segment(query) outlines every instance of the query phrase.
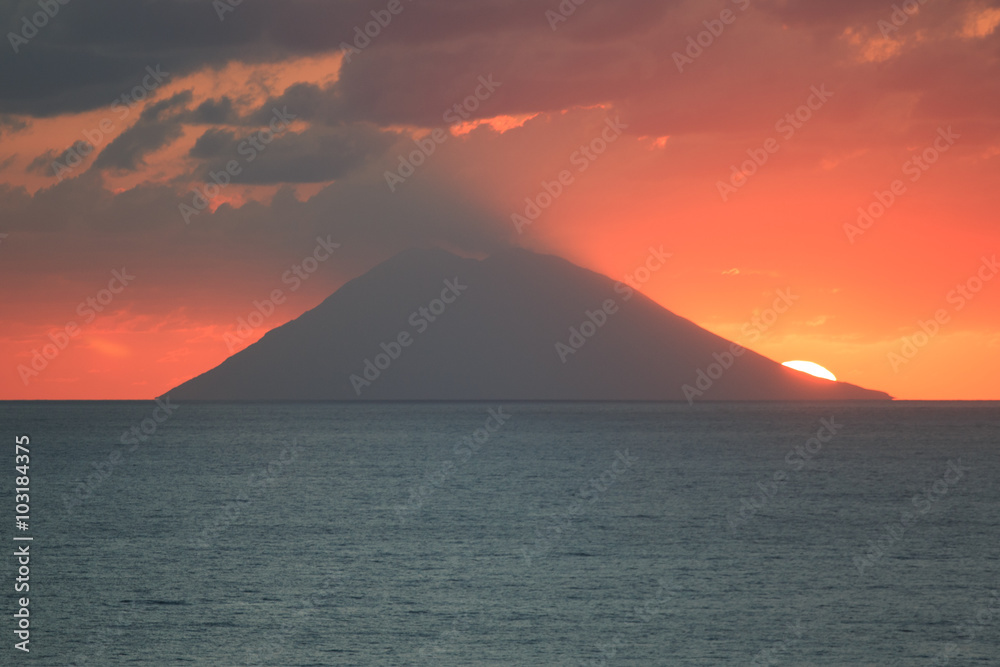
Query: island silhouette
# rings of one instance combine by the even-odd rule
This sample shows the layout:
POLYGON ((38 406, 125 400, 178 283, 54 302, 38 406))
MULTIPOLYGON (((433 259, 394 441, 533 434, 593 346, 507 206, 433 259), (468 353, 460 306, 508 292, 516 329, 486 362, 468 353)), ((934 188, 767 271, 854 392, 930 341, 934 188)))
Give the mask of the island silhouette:
POLYGON ((888 394, 798 372, 712 333, 662 307, 628 285, 556 257, 516 248, 501 250, 479 261, 436 248, 406 250, 343 285, 316 307, 270 332, 216 367, 170 390, 164 396, 180 401, 517 400, 656 401, 780 401, 891 400, 888 394))

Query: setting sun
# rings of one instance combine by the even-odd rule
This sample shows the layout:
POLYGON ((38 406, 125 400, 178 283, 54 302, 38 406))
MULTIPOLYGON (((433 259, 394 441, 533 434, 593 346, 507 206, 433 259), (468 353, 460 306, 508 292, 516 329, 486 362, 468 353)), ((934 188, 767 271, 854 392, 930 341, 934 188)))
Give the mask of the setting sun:
POLYGON ((784 362, 782 365, 793 369, 802 372, 821 378, 833 381, 838 380, 829 370, 816 363, 807 361, 796 360, 784 362))

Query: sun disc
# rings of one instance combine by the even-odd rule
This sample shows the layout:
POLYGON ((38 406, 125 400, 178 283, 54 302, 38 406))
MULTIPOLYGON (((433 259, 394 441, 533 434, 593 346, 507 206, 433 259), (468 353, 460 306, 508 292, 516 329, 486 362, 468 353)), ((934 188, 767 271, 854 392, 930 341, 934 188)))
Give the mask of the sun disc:
POLYGON ((798 360, 784 362, 782 365, 817 377, 833 381, 838 380, 829 370, 820 365, 813 362, 798 360))

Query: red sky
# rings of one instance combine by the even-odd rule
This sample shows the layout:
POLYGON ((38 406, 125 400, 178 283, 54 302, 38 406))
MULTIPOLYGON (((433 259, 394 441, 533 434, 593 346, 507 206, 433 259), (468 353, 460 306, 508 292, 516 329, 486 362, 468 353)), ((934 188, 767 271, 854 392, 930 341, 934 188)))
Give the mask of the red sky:
MULTIPOLYGON (((316 305, 337 287, 405 247, 438 245, 477 257, 509 243, 561 256, 616 278, 635 273, 653 246, 673 255, 642 287, 648 296, 697 324, 779 361, 816 361, 844 380, 907 399, 1000 399, 1000 226, 1000 5, 996 2, 910 1, 908 14, 877 2, 810 3, 791 0, 585 3, 563 21, 546 14, 560 3, 407 1, 368 45, 345 58, 340 46, 388 3, 243 3, 219 18, 209 3, 126 3, 116 0, 87 9, 70 4, 28 43, 0 48, 0 326, 0 399, 148 399, 216 365, 266 332, 316 305), (385 176, 434 129, 449 132, 415 173, 390 190, 385 176), (241 170, 204 211, 185 217, 179 206, 232 160, 241 170), (277 288, 288 298, 237 346, 229 346, 240 322, 277 288), (512 218, 564 173, 567 184, 531 224, 517 229, 512 218), (304 280, 281 279, 317 249, 318 237, 340 246, 304 280), (83 162, 57 179, 51 164, 79 140, 95 144, 83 162), (276 117, 289 121, 261 151, 246 142, 276 117), (780 289, 798 298, 773 324, 761 326, 780 289), (468 98, 468 122, 450 125, 444 113, 468 98), (104 293, 116 270, 135 277, 118 294, 104 293), (145 98, 130 108, 110 105, 134 89, 145 98), (859 206, 879 214, 858 227, 859 206), (66 341, 57 333, 73 322, 80 328, 66 341), (160 64, 161 82, 146 74, 160 64)), ((10 31, 21 20, 17 6, 3 21, 10 31)))

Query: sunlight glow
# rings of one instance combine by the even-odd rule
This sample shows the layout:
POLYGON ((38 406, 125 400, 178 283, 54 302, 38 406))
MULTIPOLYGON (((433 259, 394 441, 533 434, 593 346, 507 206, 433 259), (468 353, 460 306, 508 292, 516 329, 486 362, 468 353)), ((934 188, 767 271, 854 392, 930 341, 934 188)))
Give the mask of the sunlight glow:
POLYGON ((814 376, 833 381, 838 380, 829 370, 813 362, 797 360, 784 362, 782 365, 814 376))

